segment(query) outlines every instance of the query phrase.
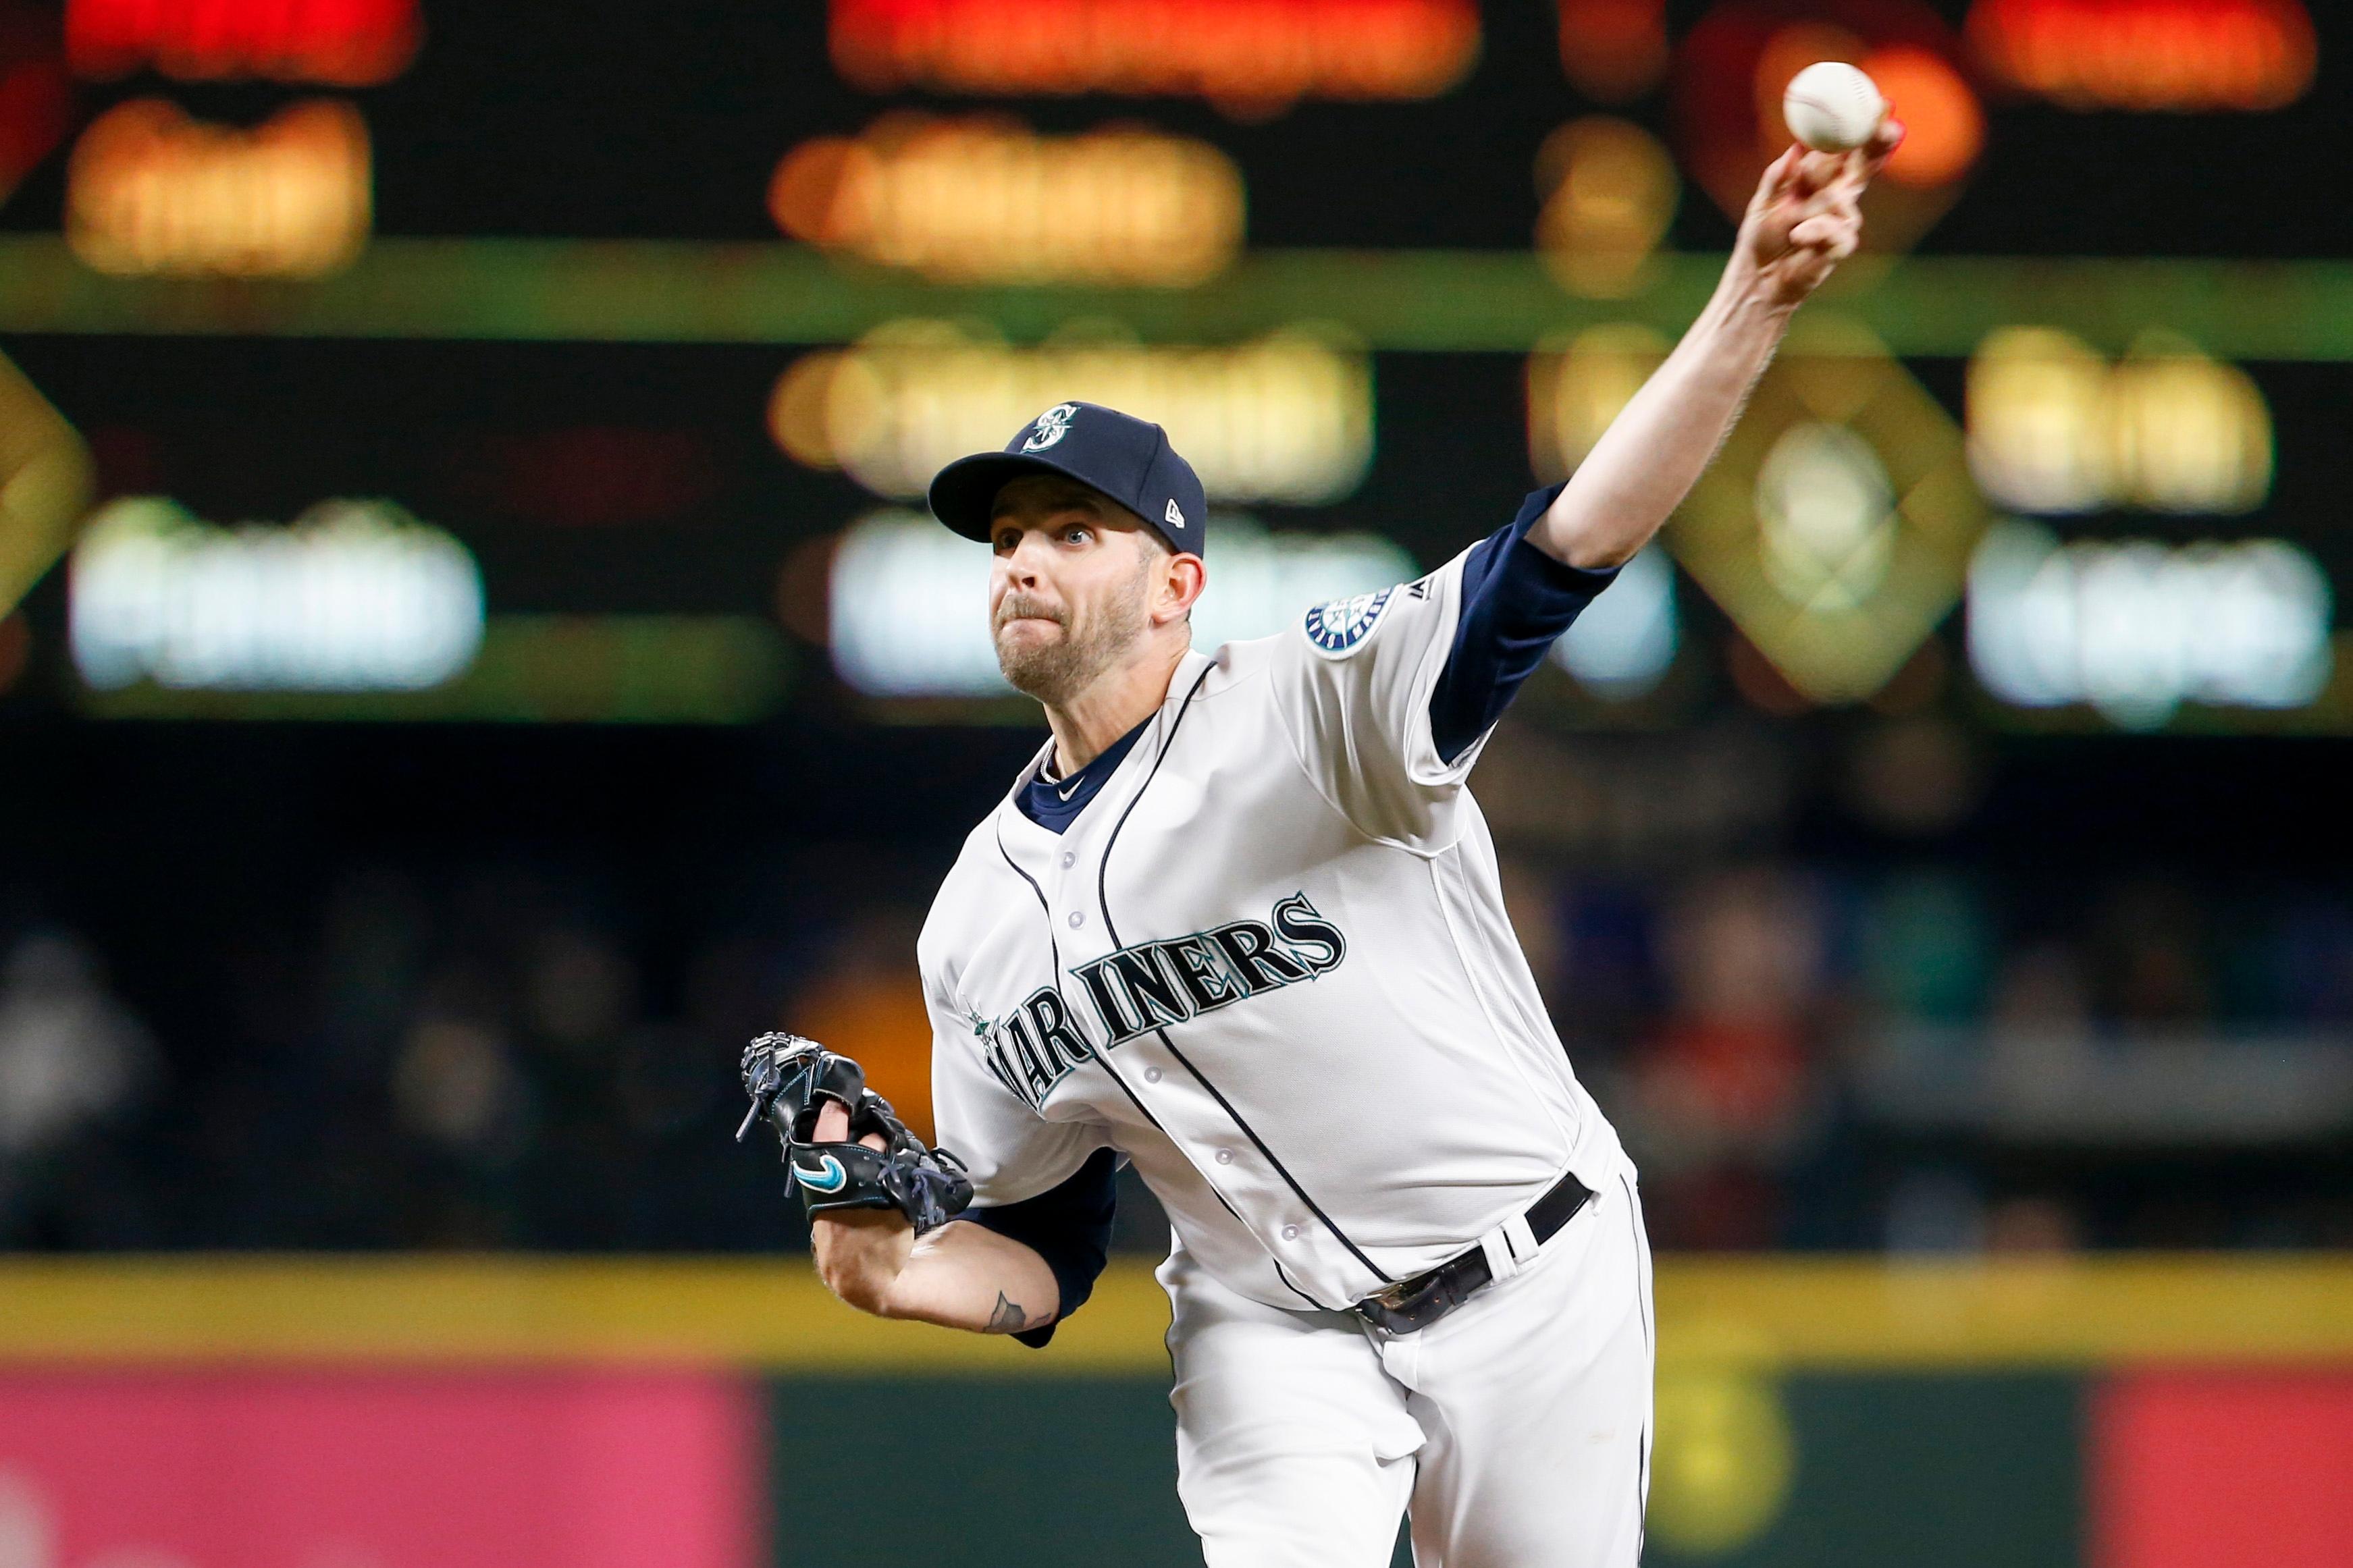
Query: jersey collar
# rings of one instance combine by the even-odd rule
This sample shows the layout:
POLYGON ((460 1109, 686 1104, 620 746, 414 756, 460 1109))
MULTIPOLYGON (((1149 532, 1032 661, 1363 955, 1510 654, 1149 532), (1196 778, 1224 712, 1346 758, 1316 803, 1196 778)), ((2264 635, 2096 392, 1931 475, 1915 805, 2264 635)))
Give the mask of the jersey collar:
MULTIPOLYGON (((1122 793, 1140 767, 1148 770, 1158 754, 1185 698, 1194 689, 1214 659, 1197 649, 1189 649, 1175 670, 1162 705, 1133 734, 1134 740, 1092 792, 1098 797, 1122 793)), ((998 815, 1013 830, 1036 833, 1050 842, 1057 834, 1031 820, 1020 808, 1021 794, 1042 778, 1053 754, 1054 742, 1050 734, 999 802, 998 815)))

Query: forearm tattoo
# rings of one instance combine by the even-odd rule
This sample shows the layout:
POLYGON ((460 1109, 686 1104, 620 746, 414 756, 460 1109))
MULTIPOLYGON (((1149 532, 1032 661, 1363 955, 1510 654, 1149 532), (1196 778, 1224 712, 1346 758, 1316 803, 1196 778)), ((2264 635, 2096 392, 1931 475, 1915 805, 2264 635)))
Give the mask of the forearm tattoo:
POLYGON ((1018 1331, 1028 1326, 1028 1316, 1021 1307, 1013 1302, 1000 1290, 994 1310, 987 1325, 986 1331, 1009 1333, 1018 1331))

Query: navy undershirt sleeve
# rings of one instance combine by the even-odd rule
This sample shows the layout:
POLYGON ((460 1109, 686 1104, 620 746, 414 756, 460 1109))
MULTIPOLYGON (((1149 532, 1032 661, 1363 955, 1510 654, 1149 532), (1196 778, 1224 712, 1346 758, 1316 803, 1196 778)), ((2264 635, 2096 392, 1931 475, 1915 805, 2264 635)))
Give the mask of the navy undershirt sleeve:
POLYGON ((1430 711, 1432 739, 1442 762, 1451 763, 1496 722, 1517 691, 1586 605, 1613 581, 1619 569, 1591 570, 1571 567, 1552 558, 1529 541, 1526 535, 1565 487, 1558 485, 1528 495, 1513 523, 1473 546, 1462 567, 1461 610, 1445 668, 1431 694, 1430 711))
POLYGON ((1050 1341, 1057 1324, 1077 1310, 1090 1298, 1093 1284, 1106 1265, 1115 1205, 1116 1155, 1110 1149, 1095 1151, 1074 1175, 1043 1194, 1020 1202, 991 1207, 967 1209, 961 1217, 1030 1247, 1046 1261, 1058 1284, 1059 1300, 1057 1319, 1038 1329, 1016 1332, 1012 1337, 1036 1349, 1050 1341))

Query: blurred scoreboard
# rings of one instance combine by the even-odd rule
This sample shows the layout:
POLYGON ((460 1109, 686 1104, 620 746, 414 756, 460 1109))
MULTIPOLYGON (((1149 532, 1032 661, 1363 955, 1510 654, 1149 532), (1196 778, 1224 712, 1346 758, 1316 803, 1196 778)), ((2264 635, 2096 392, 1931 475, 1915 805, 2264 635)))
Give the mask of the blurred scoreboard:
POLYGON ((93 715, 747 721, 837 697, 886 719, 1012 715, 979 625, 985 555, 921 521, 928 474, 1065 397, 1108 401, 1166 423, 1223 513, 1209 638, 1271 632, 1307 604, 1426 570, 1501 521, 1527 486, 1566 477, 1704 300, 1757 172, 1785 142, 1780 87, 1815 58, 1852 59, 1882 83, 1911 134, 1869 202, 1870 247, 1809 310, 1731 444, 1654 550, 1557 651, 1558 711, 1574 723, 1670 722, 1730 701, 1795 712, 1931 689, 2007 728, 2353 730, 2353 658, 2339 658, 2335 587, 2353 568, 2336 515, 2353 466, 2336 433, 2353 332, 2353 208, 2333 200, 2331 12, 2288 0, 813 0, 456 7, 421 0, 0 0, 0 340, 19 373, 0 379, 14 541, 0 532, 0 594, 62 541, 82 472, 96 507, 69 561, 0 627, 0 703, 93 715))

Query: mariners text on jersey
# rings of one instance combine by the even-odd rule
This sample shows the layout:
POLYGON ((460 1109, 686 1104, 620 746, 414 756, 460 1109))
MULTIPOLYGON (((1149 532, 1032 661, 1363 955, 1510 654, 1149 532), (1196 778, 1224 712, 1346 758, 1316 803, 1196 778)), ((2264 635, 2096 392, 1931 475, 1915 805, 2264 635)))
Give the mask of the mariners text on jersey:
POLYGON ((1097 1054, 1169 1026, 1322 974, 1339 965, 1348 951, 1342 931, 1319 917, 1307 897, 1301 892, 1276 902, 1268 920, 1236 921, 1206 931, 1122 948, 1071 972, 1091 1005, 1086 1014, 1073 1014, 1056 985, 1040 985, 1018 1009, 995 1021, 975 1017, 975 1031, 985 1040, 984 1059, 998 1081, 1035 1107, 1041 1107, 1056 1084, 1097 1054))

